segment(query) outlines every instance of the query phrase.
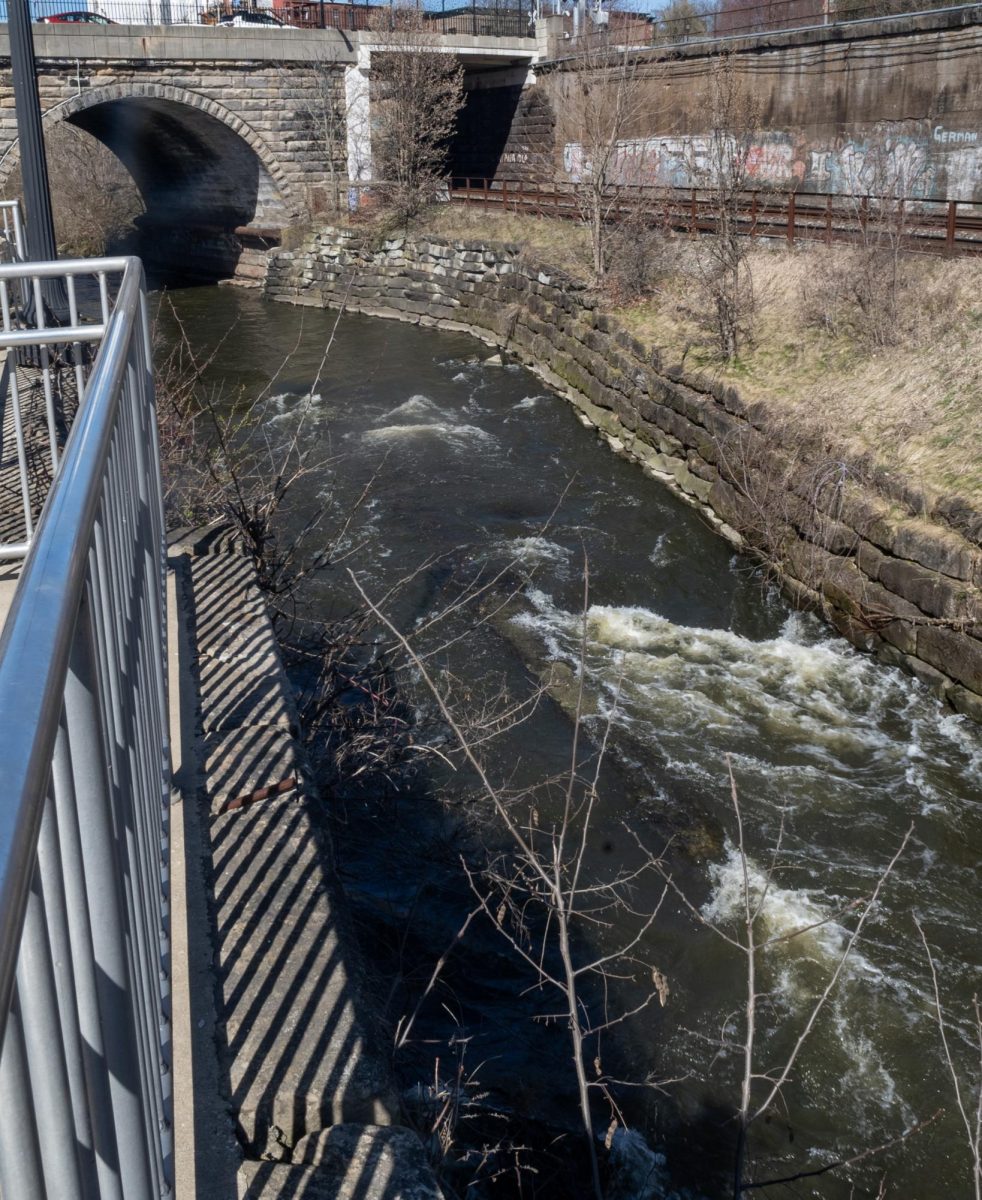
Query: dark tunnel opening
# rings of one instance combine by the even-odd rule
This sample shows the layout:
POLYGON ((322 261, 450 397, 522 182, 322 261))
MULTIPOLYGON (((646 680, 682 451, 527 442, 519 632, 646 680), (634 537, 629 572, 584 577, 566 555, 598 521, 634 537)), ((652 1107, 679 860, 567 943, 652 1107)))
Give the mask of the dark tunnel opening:
POLYGON ((146 211, 135 220, 135 233, 114 249, 139 254, 155 281, 164 284, 211 283, 234 275, 244 249, 265 240, 244 230, 277 230, 286 222, 286 207, 270 175, 252 147, 222 121, 185 103, 161 98, 135 96, 100 102, 71 115, 67 120, 107 146, 126 168, 139 190, 146 211))

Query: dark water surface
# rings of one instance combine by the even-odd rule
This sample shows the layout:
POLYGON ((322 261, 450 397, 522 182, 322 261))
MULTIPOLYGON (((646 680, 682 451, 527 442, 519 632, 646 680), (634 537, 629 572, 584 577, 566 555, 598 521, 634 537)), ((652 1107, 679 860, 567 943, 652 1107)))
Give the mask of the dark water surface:
MULTIPOLYGON (((584 558, 589 565, 586 672, 595 730, 609 717, 614 734, 597 834, 610 863, 632 861, 622 816, 652 845, 675 833, 679 847, 673 869, 703 913, 733 931, 742 882, 726 768, 729 755, 742 800, 753 879, 763 879, 784 813, 782 864, 765 901, 765 930, 773 937, 834 918, 763 956, 759 1069, 780 1065, 838 958, 847 933, 834 914, 870 889, 913 821, 911 841, 785 1092, 786 1106, 755 1133, 752 1158, 764 1174, 811 1170, 888 1141, 945 1106, 932 1127, 843 1176, 804 1179, 760 1193, 774 1196, 873 1197, 885 1172, 888 1195, 928 1199, 971 1195, 970 1160, 940 1051, 925 956, 912 919, 917 913, 936 952, 953 1054, 965 1080, 978 1079, 979 1048, 972 1044, 971 996, 979 989, 978 861, 982 837, 982 730, 942 707, 914 681, 855 652, 812 619, 795 614, 684 504, 603 447, 563 401, 522 368, 482 365, 490 352, 472 339, 348 314, 311 393, 336 314, 272 304, 231 288, 171 293, 198 349, 218 348, 208 379, 224 379, 228 394, 266 395, 263 432, 274 441, 301 429, 332 462, 305 483, 300 507, 345 513, 377 470, 379 474, 349 535, 351 567, 375 597, 431 556, 441 556, 389 605, 393 618, 408 630, 463 573, 512 564, 506 579, 524 578, 521 601, 477 630, 446 657, 455 674, 474 682, 503 676, 518 695, 552 662, 578 669, 584 558)), ((667 904, 643 950, 671 981, 670 1001, 626 1027, 611 1054, 632 1080, 684 1078, 660 1093, 629 1088, 621 1093, 635 1132, 617 1137, 612 1196, 722 1196, 741 1067, 735 1051, 720 1048, 720 1032, 742 1002, 745 987, 739 955, 675 905, 667 904)), ((574 1125, 573 1086, 562 1030, 529 1019, 555 1003, 520 994, 525 982, 492 932, 484 929, 453 959, 400 1067, 404 1084, 428 1083, 462 1052, 488 1094, 484 1106, 534 1113, 557 1128, 574 1125)), ((451 939, 470 900, 439 818, 412 805, 396 805, 383 831, 339 840, 346 886, 369 927, 401 946, 401 986, 411 995, 451 939)), ((547 702, 509 743, 513 783, 559 770, 568 755, 571 723, 558 705, 547 702)), ((350 603, 335 573, 308 594, 313 607, 328 617, 350 603)), ((499 1179, 495 1195, 534 1194, 541 1181, 499 1179)))

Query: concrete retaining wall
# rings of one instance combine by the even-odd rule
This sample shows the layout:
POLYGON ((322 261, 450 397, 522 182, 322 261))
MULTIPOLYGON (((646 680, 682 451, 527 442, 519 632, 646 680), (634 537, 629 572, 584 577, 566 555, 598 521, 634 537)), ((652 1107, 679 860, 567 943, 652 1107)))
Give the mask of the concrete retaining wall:
POLYGON ((795 603, 816 608, 852 643, 913 672, 960 711, 982 719, 982 515, 956 497, 926 497, 901 480, 779 423, 764 405, 746 403, 735 389, 664 364, 659 353, 640 344, 600 310, 583 285, 531 264, 519 247, 397 237, 379 243, 354 232, 328 229, 316 234, 299 250, 272 257, 265 286, 268 297, 294 303, 338 305, 346 294, 349 309, 468 331, 508 351, 568 397, 614 448, 702 508, 723 534, 767 562, 795 603))
MULTIPOLYGON (((612 171, 625 182, 678 187, 707 186, 712 81, 725 53, 736 99, 728 121, 736 138, 749 137, 748 185, 825 194, 875 194, 982 202, 982 5, 883 22, 857 22, 791 34, 776 33, 712 43, 665 47, 639 55, 628 107, 632 115, 612 171)), ((514 112, 494 174, 501 179, 545 178, 558 169, 574 180, 588 169, 580 142, 584 61, 573 56, 537 65, 535 86, 527 89, 518 105, 504 90, 472 100, 492 123, 502 111, 514 112)), ((455 174, 477 174, 476 164, 462 154, 455 160, 455 174)), ((592 72, 600 87, 612 85, 609 67, 592 72)), ((552 51, 572 55, 572 43, 557 42, 552 51)))

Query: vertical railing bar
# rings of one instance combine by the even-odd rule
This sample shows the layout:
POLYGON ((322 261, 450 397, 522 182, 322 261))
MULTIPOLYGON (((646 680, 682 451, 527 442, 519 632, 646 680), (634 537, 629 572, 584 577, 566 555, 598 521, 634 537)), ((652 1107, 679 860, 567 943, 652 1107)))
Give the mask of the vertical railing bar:
POLYGON ((49 450, 51 457, 51 468, 52 476, 57 473, 59 460, 57 428, 54 399, 51 377, 51 359, 48 345, 42 345, 40 355, 43 389, 49 441, 49 450))
MULTIPOLYGON (((75 341, 72 345, 73 362, 77 393, 77 400, 80 404, 84 393, 85 381, 83 367, 83 348, 81 342, 75 341)), ((73 327, 80 325, 77 301, 75 276, 69 274, 67 282, 70 321, 73 327)), ((104 322, 109 319, 105 316, 104 322)))
POLYGON ((35 322, 35 329, 40 330, 46 328, 45 309, 42 293, 40 277, 36 275, 32 275, 31 280, 33 291, 35 322))
POLYGON ((21 409, 21 401, 15 352, 9 351, 8 356, 12 419, 13 421, 18 464, 18 470, 24 514, 26 540, 30 541, 33 535, 34 526, 28 467, 21 409))
POLYGON ((93 939, 89 916, 88 892, 79 823, 78 803, 73 780, 68 729, 63 712, 56 738, 52 766, 52 788, 58 825, 70 941, 75 968, 75 984, 81 1036, 89 1050, 84 1060, 91 1115, 100 1200, 123 1200, 119 1171, 116 1131, 112 1119, 112 1101, 98 996, 93 939))
POLYGON ((25 1200, 45 1200, 46 1194, 35 1122, 30 1118, 33 1107, 26 1048, 24 1040, 19 995, 15 985, 12 1003, 7 1017, 5 1038, 0 1061, 0 1112, 11 1114, 26 1111, 28 1119, 16 1122, 8 1119, 0 1122, 0 1190, 4 1196, 25 1200))
MULTIPOLYGON (((28 468, 21 413, 19 386, 17 372, 17 356, 15 351, 8 350, 6 362, 10 384, 11 412, 14 427, 15 443, 25 525, 25 540, 30 541, 33 533, 33 519, 28 468)), ((8 287, 5 279, 0 284, 0 309, 2 313, 4 330, 9 331, 14 327, 8 287)))
POLYGON ((151 636, 144 642, 155 677, 156 719, 160 732, 157 746, 161 748, 164 761, 160 765, 158 860, 162 867, 159 885, 164 912, 159 932, 161 953, 160 982, 166 1025, 161 1027, 162 1096, 166 1123, 162 1131, 162 1149, 166 1160, 172 1161, 173 1151, 172 1119, 173 1079, 171 1064, 169 899, 168 856, 169 834, 169 736, 165 663, 166 655, 166 626, 163 619, 165 588, 165 554, 163 513, 159 498, 162 493, 152 375, 149 364, 149 323, 145 294, 141 294, 141 338, 130 343, 137 377, 142 374, 143 388, 135 384, 131 397, 133 423, 141 416, 144 422, 134 432, 142 511, 149 517, 146 535, 151 545, 145 548, 146 566, 143 591, 150 616, 151 636), (155 581, 153 570, 154 551, 160 564, 155 581), (151 473, 148 467, 152 467, 155 489, 150 488, 151 473), (153 647, 159 647, 160 653, 153 653, 153 647), (144 402, 137 407, 141 394, 144 402))
POLYGON ((77 961, 72 951, 59 831, 52 781, 48 799, 43 808, 38 845, 38 869, 42 883, 55 990, 76 1141, 83 1194, 90 1197, 98 1197, 94 1142, 85 1069, 75 975, 77 961))
MULTIPOLYGON (((160 951, 160 929, 163 919, 160 892, 161 861, 158 835, 147 825, 151 815, 146 813, 142 803, 134 803, 133 810, 139 838, 141 871, 140 876, 141 905, 148 947, 156 945, 160 951)), ((117 503, 132 502, 140 495, 133 441, 136 435, 133 421, 134 413, 124 394, 120 410, 117 503)), ((123 647, 123 676, 131 682, 125 694, 138 700, 148 692, 148 683, 142 676, 139 647, 142 640, 133 625, 123 647)), ((135 801, 148 794, 149 780, 144 774, 142 756, 138 755, 132 766, 135 786, 131 793, 135 801)), ((126 579, 126 596, 122 598, 126 610, 133 613, 138 599, 136 579, 126 579)), ((134 742, 134 730, 139 730, 142 723, 135 719, 131 722, 135 729, 126 728, 125 737, 131 756, 142 748, 134 742)), ((137 534, 137 513, 128 524, 132 536, 137 534)), ((134 554, 119 557, 132 562, 134 554)), ((128 526, 121 522, 116 527, 121 530, 128 526)), ((134 548, 138 554, 141 547, 137 543, 134 548)), ((144 727, 143 738, 149 735, 144 727)))
POLYGON ((22 1021, 43 1172, 47 1194, 60 1200, 83 1200, 80 1170, 77 1156, 69 1081, 66 1066, 45 915, 45 902, 39 870, 35 869, 24 920, 17 971, 18 990, 22 1003, 22 1021))
MULTIPOLYGON (((111 538, 105 538, 104 526, 111 522, 103 520, 96 523, 93 550, 95 564, 90 577, 97 603, 93 609, 93 630, 97 659, 101 666, 100 694, 109 700, 107 716, 113 727, 107 731, 111 759, 114 763, 113 778, 117 785, 109 790, 109 802, 112 815, 123 908, 129 933, 125 949, 134 1008, 136 1047, 143 1110, 148 1120, 152 1115, 154 1136, 147 1138, 148 1164, 154 1179, 162 1180, 159 1140, 162 1116, 157 1100, 157 1087, 149 1069, 152 1058, 147 1043, 148 1027, 157 1030, 158 1022, 144 972, 146 945, 141 914, 138 910, 137 892, 142 891, 139 866, 132 838, 132 828, 125 820, 122 798, 133 794, 128 784, 132 779, 131 764, 121 740, 125 724, 116 667, 121 662, 118 648, 122 641, 116 634, 113 599, 119 596, 118 574, 114 580, 111 562, 111 538)), ((111 453, 107 484, 115 478, 116 456, 111 453)), ((104 486, 103 504, 110 501, 113 488, 104 486)))
POLYGON ((101 314, 103 324, 106 325, 109 320, 109 300, 107 275, 105 271, 99 271, 98 276, 101 314))
MULTIPOLYGON (((161 828, 162 819, 161 794, 152 781, 161 776, 160 763, 154 761, 152 743, 159 740, 163 715, 157 687, 147 649, 156 644, 149 594, 154 572, 145 568, 138 576, 136 594, 130 602, 134 613, 139 613, 143 636, 131 638, 131 670, 137 685, 133 693, 137 702, 145 707, 142 721, 137 720, 137 736, 130 742, 136 747, 139 784, 134 793, 140 800, 137 818, 142 828, 142 845, 144 861, 147 950, 156 949, 156 972, 150 979, 158 1019, 155 1061, 163 1090, 169 1095, 169 1059, 165 1058, 162 1047, 170 1041, 169 986, 164 964, 169 953, 163 881, 165 867, 161 828)), ((130 558, 147 560, 147 532, 139 513, 150 511, 140 501, 141 486, 140 442, 136 410, 131 402, 137 370, 131 361, 127 376, 128 383, 121 412, 124 454, 121 464, 126 466, 125 495, 138 508, 131 523, 135 544, 130 558)))
POLYGON ((110 739, 102 724, 99 703, 99 669, 94 620, 99 601, 92 595, 94 570, 90 564, 87 595, 83 597, 66 688, 66 717, 70 734, 72 768, 78 800, 83 858, 85 863, 91 927, 98 967, 99 1005, 104 1031, 110 1031, 106 1044, 123 1194, 129 1200, 156 1200, 146 1126, 149 1110, 145 1103, 136 1030, 137 1021, 124 920, 125 910, 118 870, 110 778, 105 768, 110 739))
POLYGON ((14 211, 14 224, 16 245, 19 258, 23 260, 26 255, 24 240, 22 215, 19 202, 15 202, 14 211))

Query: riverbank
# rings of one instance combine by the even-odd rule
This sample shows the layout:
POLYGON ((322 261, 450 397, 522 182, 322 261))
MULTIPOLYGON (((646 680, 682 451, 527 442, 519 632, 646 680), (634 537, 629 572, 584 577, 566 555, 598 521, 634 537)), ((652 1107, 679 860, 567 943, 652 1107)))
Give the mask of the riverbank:
POLYGON ((327 228, 310 236, 300 248, 272 256, 264 286, 267 297, 292 303, 335 306, 470 332, 529 366, 570 400, 613 449, 689 499, 724 536, 764 561, 796 604, 820 611, 850 642, 914 673, 958 710, 982 721, 982 512, 965 496, 913 486, 907 478, 762 399, 750 396, 718 374, 672 362, 673 354, 650 348, 600 305, 583 280, 538 265, 521 246, 425 237, 381 237, 371 232, 327 228))

